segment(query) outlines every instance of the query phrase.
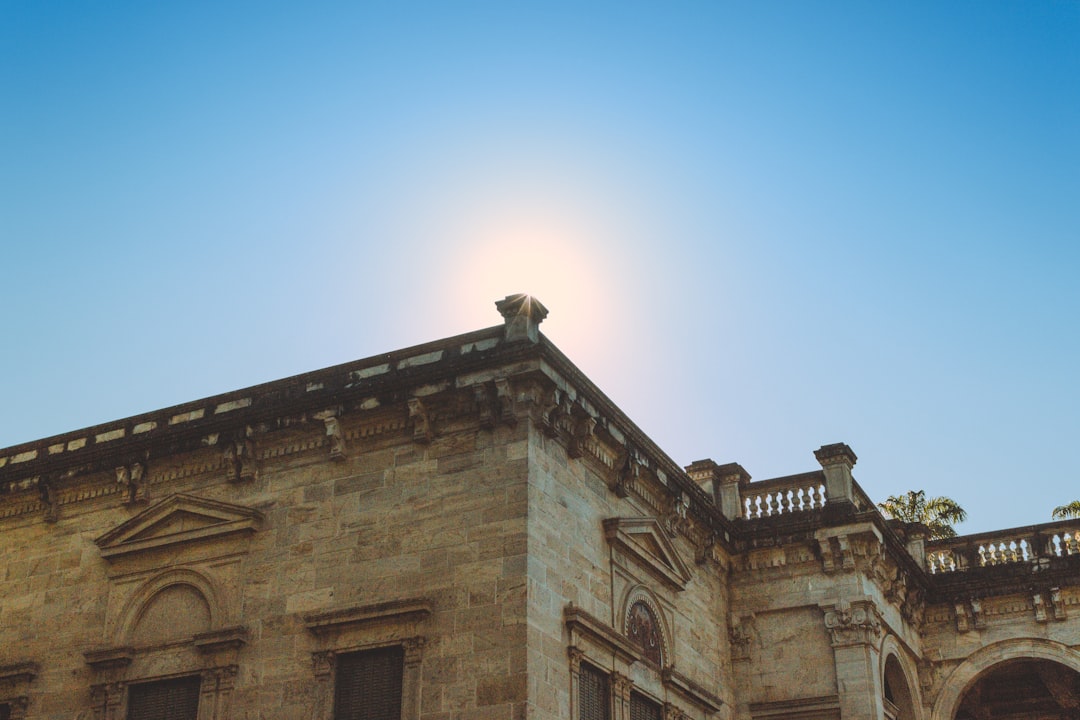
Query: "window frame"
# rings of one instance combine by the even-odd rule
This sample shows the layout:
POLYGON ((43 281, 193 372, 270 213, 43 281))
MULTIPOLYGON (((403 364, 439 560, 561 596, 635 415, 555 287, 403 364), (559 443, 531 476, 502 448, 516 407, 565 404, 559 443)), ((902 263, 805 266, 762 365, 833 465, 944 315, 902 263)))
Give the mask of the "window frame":
POLYGON ((333 699, 332 697, 331 711, 333 720, 339 720, 339 716, 344 710, 340 705, 343 683, 342 673, 343 667, 343 661, 366 655, 373 656, 380 654, 389 655, 388 650, 397 650, 394 659, 396 667, 391 669, 391 673, 397 673, 397 691, 398 691, 396 720, 401 717, 404 698, 405 664, 405 649, 403 645, 396 644, 392 645, 385 645, 346 652, 335 653, 334 660, 333 699))
POLYGON ((428 621, 432 613, 430 601, 422 597, 333 610, 305 615, 303 619, 307 630, 315 636, 317 649, 312 653, 313 673, 316 681, 313 720, 332 720, 335 711, 334 704, 337 658, 350 653, 394 646, 403 647, 401 720, 419 720, 420 704, 421 670, 428 621))

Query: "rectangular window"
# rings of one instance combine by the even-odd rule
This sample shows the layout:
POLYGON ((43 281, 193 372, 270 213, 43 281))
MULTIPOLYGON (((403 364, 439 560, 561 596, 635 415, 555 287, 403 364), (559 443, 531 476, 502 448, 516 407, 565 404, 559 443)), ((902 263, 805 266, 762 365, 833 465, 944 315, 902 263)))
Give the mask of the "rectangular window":
POLYGON ((400 720, 402 709, 402 684, 404 664, 404 652, 401 645, 338 655, 336 661, 335 695, 334 700, 334 720, 400 720))
POLYGON ((199 675, 130 685, 128 689, 128 720, 197 720, 200 683, 199 675))
POLYGON ((610 720, 610 689, 607 675, 589 665, 581 663, 579 677, 579 720, 610 720))
POLYGON ((11 708, 9 704, 4 703, 0 705, 0 720, 9 720, 11 713, 11 708))
POLYGON ((647 698, 637 693, 631 693, 630 700, 630 720, 662 720, 662 711, 660 706, 647 698))

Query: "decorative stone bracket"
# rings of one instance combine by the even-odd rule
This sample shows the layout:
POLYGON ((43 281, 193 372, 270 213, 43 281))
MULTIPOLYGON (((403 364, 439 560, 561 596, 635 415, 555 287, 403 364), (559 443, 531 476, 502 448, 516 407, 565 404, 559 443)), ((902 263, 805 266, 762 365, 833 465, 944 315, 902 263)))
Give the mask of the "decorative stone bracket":
POLYGON ((1052 617, 1056 621, 1063 621, 1067 619, 1067 609, 1060 588, 1054 587, 1043 592, 1039 591, 1034 593, 1032 601, 1036 622, 1045 623, 1052 617), (1047 600, 1049 600, 1049 612, 1048 614, 1047 600))
POLYGON ((479 423, 482 428, 490 430, 499 425, 515 426, 517 422, 517 409, 509 379, 505 378, 500 378, 489 382, 481 383, 474 386, 474 400, 479 416, 479 423))
POLYGON ((115 467, 116 481, 122 492, 122 501, 126 506, 139 502, 145 502, 149 499, 148 486, 144 481, 146 474, 146 467, 141 461, 115 467))
POLYGON ((340 423, 341 408, 333 408, 316 413, 313 417, 317 420, 322 421, 324 425, 326 437, 330 448, 329 453, 331 460, 342 461, 347 458, 346 439, 340 423))
POLYGON ((59 517, 59 498, 55 482, 52 478, 42 477, 38 481, 37 486, 40 498, 44 511, 44 520, 49 523, 56 523, 59 517))
POLYGON ((241 483, 255 480, 258 476, 258 460, 254 429, 247 425, 243 430, 238 432, 231 442, 226 442, 222 457, 223 464, 225 468, 227 481, 231 483, 241 483))
POLYGON ((883 554, 884 540, 879 530, 871 523, 860 523, 833 528, 824 528, 815 532, 814 536, 820 551, 824 573, 830 574, 839 571, 849 572, 856 569, 856 561, 859 556, 874 560, 883 554))
POLYGON ((865 599, 845 604, 838 604, 823 606, 825 627, 829 632, 833 648, 857 645, 875 645, 882 636, 882 627, 880 614, 873 600, 865 599))
POLYGON ((985 628, 986 624, 980 599, 972 598, 966 602, 962 601, 954 602, 953 607, 956 619, 957 631, 964 634, 972 629, 981 629, 985 628))
POLYGON ((434 439, 434 434, 432 420, 428 410, 422 400, 414 397, 408 400, 409 417, 412 422, 413 428, 412 436, 414 441, 423 444, 428 444, 434 439))

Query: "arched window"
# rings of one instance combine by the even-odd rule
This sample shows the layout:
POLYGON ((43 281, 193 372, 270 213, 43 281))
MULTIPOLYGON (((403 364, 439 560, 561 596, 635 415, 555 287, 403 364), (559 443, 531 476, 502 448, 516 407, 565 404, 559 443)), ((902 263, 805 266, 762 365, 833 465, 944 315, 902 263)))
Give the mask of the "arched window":
POLYGON ((662 650, 662 641, 658 623, 651 608, 641 599, 631 604, 627 617, 626 634, 629 639, 641 647, 646 658, 659 665, 663 665, 662 650))

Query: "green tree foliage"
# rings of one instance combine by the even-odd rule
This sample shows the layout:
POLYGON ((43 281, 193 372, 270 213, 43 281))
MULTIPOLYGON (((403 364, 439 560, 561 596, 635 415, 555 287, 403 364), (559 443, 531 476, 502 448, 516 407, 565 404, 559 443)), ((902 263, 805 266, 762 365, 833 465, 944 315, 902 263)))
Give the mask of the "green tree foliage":
POLYGON ((930 529, 930 539, 950 538, 958 535, 952 525, 966 520, 967 512, 955 501, 945 496, 926 498, 924 490, 910 491, 900 496, 889 496, 885 501, 878 503, 878 508, 889 517, 906 522, 916 522, 924 524, 930 529))
POLYGON ((1080 500, 1075 500, 1067 504, 1056 507, 1052 513, 1052 519, 1063 519, 1076 518, 1080 517, 1080 500))

